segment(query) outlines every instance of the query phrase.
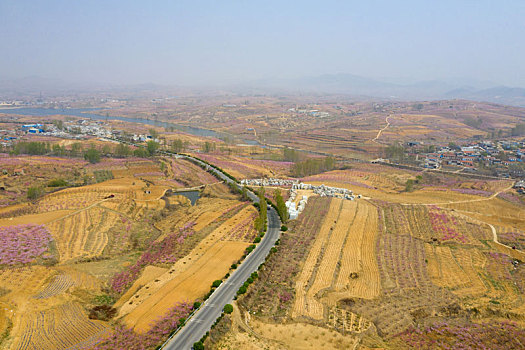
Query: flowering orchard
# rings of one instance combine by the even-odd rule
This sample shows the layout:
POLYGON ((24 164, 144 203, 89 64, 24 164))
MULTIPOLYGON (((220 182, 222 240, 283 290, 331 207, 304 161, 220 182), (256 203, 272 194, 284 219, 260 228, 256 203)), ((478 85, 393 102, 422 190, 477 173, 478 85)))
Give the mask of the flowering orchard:
POLYGON ((515 204, 521 205, 525 205, 525 199, 521 196, 517 194, 513 193, 505 192, 499 193, 497 197, 512 203, 515 204))
POLYGON ((10 266, 22 264, 29 264, 34 262, 37 258, 41 257, 45 259, 50 259, 53 255, 43 254, 49 250, 49 245, 53 240, 47 229, 42 225, 24 224, 26 225, 6 226, 0 228, 0 265, 6 265, 10 266))
POLYGON ((229 233, 222 239, 245 242, 252 242, 257 234, 254 223, 259 214, 254 210, 251 214, 245 217, 244 220, 239 221, 236 225, 232 227, 229 233))
POLYGON ((445 241, 455 241, 466 244, 480 244, 478 240, 488 240, 492 238, 488 228, 477 223, 471 222, 464 218, 453 215, 451 212, 435 206, 430 206, 429 211, 429 215, 433 230, 439 239, 445 241))
POLYGON ((454 188, 456 189, 452 189, 452 191, 457 192, 462 194, 466 194, 479 196, 488 197, 492 195, 493 193, 489 191, 477 189, 465 188, 454 188))
POLYGON ((525 233, 521 232, 498 232, 498 240, 502 243, 520 250, 524 250, 525 248, 525 233))
POLYGON ((430 215, 430 220, 434 231, 439 234, 441 239, 445 241, 450 240, 456 240, 462 243, 467 243, 467 238, 462 234, 455 229, 457 222, 456 218, 448 215, 445 211, 436 207, 432 207, 429 213, 430 215))
POLYGON ((505 321, 501 322, 493 321, 489 323, 472 323, 464 325, 453 325, 443 322, 428 327, 420 328, 412 328, 401 333, 397 336, 410 348, 419 349, 484 349, 488 350, 519 349, 523 349, 525 345, 525 329, 514 322, 505 321))
POLYGON ((288 231, 283 234, 277 247, 278 252, 270 255, 256 282, 250 288, 247 294, 240 302, 249 309, 261 314, 276 317, 284 315, 287 309, 292 305, 295 294, 294 284, 295 276, 300 272, 300 263, 307 255, 323 223, 329 208, 331 199, 326 197, 311 197, 302 215, 292 223, 288 231))
POLYGON ((215 177, 198 166, 187 160, 181 159, 171 159, 171 167, 173 174, 174 179, 184 185, 181 187, 188 186, 196 186, 214 183, 218 181, 215 177))
POLYGON ((163 343, 169 336, 169 334, 177 328, 181 320, 185 320, 192 311, 192 305, 188 302, 181 302, 169 309, 167 313, 156 321, 154 323, 149 331, 143 334, 136 333, 131 329, 119 325, 110 335, 103 338, 94 348, 96 350, 141 350, 154 349, 163 343))
POLYGON ((125 270, 115 275, 111 282, 111 287, 113 291, 120 294, 126 290, 140 274, 143 268, 148 265, 157 264, 171 264, 175 262, 176 258, 174 254, 179 246, 183 243, 185 239, 194 234, 194 230, 192 229, 195 223, 191 222, 180 228, 177 232, 176 232, 169 235, 161 241, 152 243, 144 253, 139 258, 136 262, 125 270))
POLYGON ((305 182, 313 182, 336 183, 365 188, 370 188, 368 189, 375 188, 361 181, 367 181, 372 181, 376 183, 382 180, 380 175, 358 171, 350 170, 336 170, 328 172, 303 178, 302 181, 305 182), (356 181, 356 179, 360 179, 360 181, 356 181))

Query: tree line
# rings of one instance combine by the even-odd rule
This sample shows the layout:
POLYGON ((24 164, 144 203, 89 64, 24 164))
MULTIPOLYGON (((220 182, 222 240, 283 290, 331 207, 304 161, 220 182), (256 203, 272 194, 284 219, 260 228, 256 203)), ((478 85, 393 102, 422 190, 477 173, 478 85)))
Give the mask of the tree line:
POLYGON ((47 142, 30 141, 32 142, 23 141, 15 143, 10 147, 3 150, 13 155, 25 154, 30 155, 48 155, 72 157, 82 157, 91 163, 98 163, 103 156, 112 156, 118 158, 133 156, 144 158, 152 156, 156 153, 160 146, 157 142, 151 140, 147 142, 146 147, 138 147, 134 149, 127 145, 122 143, 118 143, 113 147, 107 144, 102 147, 98 148, 93 144, 89 145, 86 149, 83 144, 79 142, 75 142, 68 147, 58 144, 51 144, 47 142))
POLYGON ((320 158, 308 158, 300 152, 292 148, 284 147, 283 150, 283 161, 295 162, 292 168, 292 175, 295 177, 302 177, 316 174, 332 170, 336 167, 336 160, 331 156, 320 158))

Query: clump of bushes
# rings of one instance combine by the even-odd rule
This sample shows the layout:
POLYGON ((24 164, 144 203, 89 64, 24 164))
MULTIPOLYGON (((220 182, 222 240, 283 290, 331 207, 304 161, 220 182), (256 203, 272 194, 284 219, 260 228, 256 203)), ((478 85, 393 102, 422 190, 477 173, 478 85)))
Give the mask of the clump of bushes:
POLYGON ((109 305, 100 305, 93 307, 90 311, 89 315, 89 319, 93 319, 97 320, 108 321, 116 315, 117 310, 109 305))
POLYGON ((31 200, 34 200, 38 198, 44 194, 44 192, 42 188, 40 187, 29 187, 27 193, 27 198, 31 200))
POLYGON ((62 179, 53 179, 55 180, 51 180, 48 184, 48 187, 64 187, 68 185, 68 182, 66 180, 62 179))

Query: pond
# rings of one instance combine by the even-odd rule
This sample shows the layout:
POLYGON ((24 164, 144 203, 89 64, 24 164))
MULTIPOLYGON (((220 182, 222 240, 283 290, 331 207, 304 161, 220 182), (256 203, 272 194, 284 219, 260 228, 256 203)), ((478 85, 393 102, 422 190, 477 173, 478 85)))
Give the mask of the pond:
POLYGON ((178 195, 184 196, 190 200, 192 206, 195 205, 196 201, 200 198, 200 191, 196 190, 189 190, 187 191, 167 191, 166 194, 167 197, 178 195))

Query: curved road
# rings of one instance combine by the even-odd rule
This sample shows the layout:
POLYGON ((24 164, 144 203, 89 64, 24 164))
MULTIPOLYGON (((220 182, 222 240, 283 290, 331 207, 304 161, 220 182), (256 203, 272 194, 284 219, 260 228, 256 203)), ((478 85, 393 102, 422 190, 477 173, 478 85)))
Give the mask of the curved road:
MULTIPOLYGON (((280 236, 280 231, 281 223, 278 215, 274 208, 268 206, 268 218, 267 231, 264 237, 256 247, 245 259, 231 275, 228 279, 221 284, 215 291, 201 306, 178 332, 168 339, 162 347, 164 349, 174 350, 191 349, 194 343, 197 342, 209 331, 216 320, 222 313, 224 306, 232 301, 238 290, 250 276, 253 272, 258 270, 259 266, 264 262, 271 249, 280 236)), ((219 177, 228 183, 233 183, 235 182, 217 169, 212 169, 217 173, 219 177)), ((250 199, 254 202, 259 202, 259 198, 249 190, 247 193, 250 199)), ((179 156, 204 165, 206 164, 196 159, 185 155, 179 156)), ((173 154, 165 153, 169 155, 173 154)))

